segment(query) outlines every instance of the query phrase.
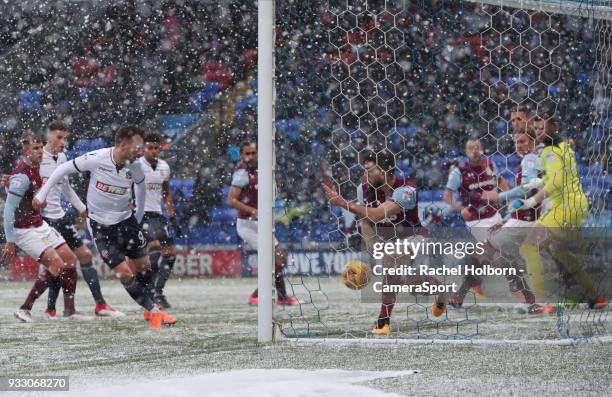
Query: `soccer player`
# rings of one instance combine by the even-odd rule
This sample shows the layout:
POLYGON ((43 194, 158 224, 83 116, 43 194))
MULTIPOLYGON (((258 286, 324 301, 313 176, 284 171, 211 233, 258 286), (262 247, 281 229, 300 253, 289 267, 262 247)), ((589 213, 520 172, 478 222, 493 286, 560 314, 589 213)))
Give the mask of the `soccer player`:
POLYGON ((163 310, 171 307, 163 292, 166 283, 169 278, 176 259, 173 238, 169 235, 168 223, 171 224, 177 236, 181 235, 181 230, 175 217, 171 191, 169 186, 170 168, 166 161, 159 158, 162 139, 161 135, 154 133, 148 133, 144 139, 145 147, 144 156, 139 158, 145 176, 146 196, 142 229, 148 244, 148 251, 153 273, 154 285, 154 300, 163 310), (169 217, 168 221, 162 214, 162 202, 165 207, 169 217))
MULTIPOLYGON (((453 210, 459 211, 471 233, 478 242, 485 242, 489 236, 489 228, 497 224, 502 220, 495 206, 487 200, 482 198, 482 192, 495 190, 499 187, 504 191, 508 190, 508 185, 504 178, 500 175, 494 162, 483 155, 481 141, 477 138, 471 137, 466 141, 465 150, 468 160, 451 169, 443 197, 446 204, 453 210), (455 192, 458 192, 461 198, 461 202, 455 202, 455 192)), ((458 294, 465 296, 471 287, 481 295, 482 277, 466 276, 458 294)), ((472 257, 466 257, 466 260, 476 260, 472 257)))
POLYGON ((478 138, 469 137, 465 145, 465 150, 468 160, 460 164, 451 170, 444 194, 444 202, 452 208, 460 212, 470 231, 477 241, 487 240, 489 228, 501 221, 501 217, 493 205, 481 197, 483 192, 495 190, 499 186, 504 192, 510 188, 504 178, 500 175, 494 162, 482 155, 482 144, 478 138), (455 202, 454 193, 458 191, 461 197, 461 202, 455 202))
MULTIPOLYGON (((541 211, 540 205, 530 209, 515 210, 523 204, 520 200, 526 198, 535 193, 541 182, 540 176, 541 172, 540 160, 536 148, 536 137, 534 129, 528 126, 517 126, 513 135, 516 151, 522 158, 516 177, 516 185, 513 189, 500 193, 494 190, 482 192, 481 198, 509 206, 509 218, 500 223, 501 229, 492 232, 488 240, 497 252, 503 253, 503 257, 508 258, 511 264, 518 270, 524 270, 524 265, 520 259, 519 248, 529 233, 530 229, 538 218, 541 211)), ((511 290, 516 293, 521 292, 524 296, 528 314, 541 314, 546 312, 546 308, 536 303, 534 294, 531 290, 525 277, 516 276, 510 280, 511 290)), ((504 258, 497 258, 500 262, 504 258)))
POLYGON ((38 208, 32 206, 32 200, 36 192, 43 184, 38 170, 43 158, 43 146, 42 139, 36 135, 28 132, 22 136, 21 141, 23 148, 23 158, 12 171, 8 182, 7 197, 4 210, 4 229, 7 241, 3 250, 2 259, 9 262, 15 255, 16 246, 35 259, 46 268, 37 278, 23 305, 15 313, 15 317, 24 322, 32 322, 32 317, 30 312, 35 301, 60 275, 65 276, 67 281, 63 282, 67 314, 74 315, 74 292, 76 288, 76 278, 73 273, 77 258, 69 248, 61 235, 44 221, 38 208))
MULTIPOLYGON (((75 254, 80 264, 83 277, 89 288, 96 304, 94 313, 98 316, 120 317, 125 315, 105 302, 101 290, 97 270, 92 266, 92 253, 79 236, 74 226, 66 218, 66 214, 62 207, 60 198, 63 193, 78 212, 86 219, 87 211, 85 206, 74 191, 66 178, 56 185, 50 188, 46 207, 41 210, 42 217, 48 224, 60 233, 70 248, 75 254)), ((47 129, 47 142, 43 149, 43 158, 40 167, 40 173, 44 185, 56 168, 67 161, 64 149, 68 134, 68 127, 62 120, 57 120, 50 123, 47 129)), ((48 305, 45 314, 48 319, 56 319, 55 305, 60 289, 60 285, 56 283, 49 287, 48 305)), ((69 275, 76 278, 76 273, 69 275)))
POLYGON ((152 282, 152 274, 146 248, 146 241, 139 225, 143 217, 146 192, 144 184, 145 178, 141 163, 135 160, 142 154, 144 133, 140 127, 127 125, 121 128, 115 133, 115 146, 89 152, 61 165, 52 173, 47 182, 35 196, 32 205, 35 209, 43 207, 51 188, 70 174, 78 172, 91 171, 87 195, 87 204, 90 228, 97 247, 103 260, 114 271, 129 294, 137 303, 145 309, 145 317, 149 322, 150 328, 159 329, 163 324, 174 324, 176 319, 162 311, 154 302, 150 293, 152 282), (130 207, 133 188, 137 203, 135 214, 130 207), (132 260, 136 274, 132 270, 128 264, 128 258, 132 260))
MULTIPOLYGON (((369 153, 363 159, 364 175, 362 184, 357 187, 358 203, 352 202, 344 199, 330 182, 324 182, 323 189, 331 204, 335 205, 355 214, 358 218, 363 238, 369 252, 373 252, 374 243, 380 241, 388 241, 413 237, 420 238, 428 235, 426 229, 421 225, 418 213, 418 203, 417 190, 413 182, 395 176, 395 156, 387 150, 377 153, 369 153)), ((390 317, 396 301, 396 292, 382 292, 382 301, 378 319, 372 333, 383 335, 390 333, 390 317)), ((392 276, 386 275, 384 282, 388 285, 414 285, 428 282, 433 286, 441 283, 433 277, 423 276, 392 276)), ((384 266, 389 268, 404 264, 409 265, 410 258, 405 255, 384 255, 384 266)), ((432 303, 432 315, 441 316, 445 311, 447 304, 447 294, 438 294, 432 303)))
POLYGON ((532 116, 531 111, 528 107, 522 106, 518 106, 511 109, 511 126, 513 134, 514 133, 526 131, 527 127, 533 126, 534 120, 532 116))
POLYGON ((539 251, 540 247, 548 248, 550 253, 580 285, 587 297, 589 308, 602 309, 608 304, 602 295, 597 295, 591 279, 584 270, 584 264, 568 250, 567 241, 575 239, 580 228, 588 216, 588 200, 582 189, 577 169, 574 151, 569 142, 560 140, 558 122, 551 116, 545 122, 542 130, 544 147, 539 155, 543 174, 543 186, 535 195, 523 200, 520 210, 533 209, 547 198, 547 207, 545 212, 541 214, 520 248, 520 253, 524 260, 535 291, 539 294, 544 293, 544 268, 539 251))
MULTIPOLYGON (((257 248, 257 203, 258 199, 257 174, 257 149, 255 144, 251 142, 243 142, 240 148, 240 156, 241 160, 235 167, 227 200, 228 205, 237 210, 237 234, 252 248, 257 248)), ((296 305, 300 302, 294 297, 287 294, 282 269, 286 262, 286 255, 275 239, 275 285, 277 293, 276 305, 296 305)), ((252 305, 258 305, 258 290, 257 289, 249 296, 248 303, 252 305)))

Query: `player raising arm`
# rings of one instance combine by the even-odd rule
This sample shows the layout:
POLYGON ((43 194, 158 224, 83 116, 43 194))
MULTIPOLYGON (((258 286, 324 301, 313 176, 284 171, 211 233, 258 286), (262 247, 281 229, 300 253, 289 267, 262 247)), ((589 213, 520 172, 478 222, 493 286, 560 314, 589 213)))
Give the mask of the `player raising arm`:
MULTIPOLYGON (((373 252, 374 242, 413 237, 418 238, 427 232, 421 225, 418 214, 418 205, 417 190, 412 182, 395 176, 395 156, 390 152, 384 151, 377 153, 370 153, 363 160, 364 173, 363 182, 357 189, 358 203, 348 201, 339 194, 331 182, 327 181, 323 183, 323 189, 331 204, 347 210, 356 215, 359 220, 362 234, 369 252, 373 252)), ((382 302, 376 326, 373 331, 374 334, 390 334, 390 318, 396 299, 396 292, 382 292, 382 302)), ((434 285, 441 284, 438 280, 432 277, 422 276, 393 276, 385 275, 385 284, 397 285, 401 284, 412 285, 427 283, 434 285)), ((436 316, 440 316, 444 313, 447 303, 447 294, 438 294, 432 305, 432 313, 436 316)), ((385 268, 395 267, 410 260, 408 256, 386 255, 383 260, 385 268)))
MULTIPOLYGON (((23 322, 32 322, 30 311, 35 301, 52 284, 57 282, 61 273, 67 274, 73 272, 76 261, 76 257, 66 244, 61 235, 44 221, 40 213, 40 207, 33 207, 32 202, 35 193, 43 184, 38 170, 43 157, 43 148, 42 139, 33 133, 25 133, 21 139, 24 157, 12 171, 8 182, 7 197, 4 209, 4 229, 7 241, 2 254, 2 260, 9 261, 15 256, 16 246, 20 247, 23 251, 43 265, 46 269, 40 273, 24 303, 14 315, 23 322), (64 272, 71 267, 72 271, 64 272)), ((71 277, 68 285, 64 283, 66 302, 66 309, 74 315, 74 291, 76 287, 76 277, 71 277)))
POLYGON ((87 153, 59 166, 51 175, 48 181, 36 195, 32 203, 35 209, 43 206, 51 187, 55 185, 69 174, 87 171, 91 172, 87 195, 87 206, 89 214, 89 225, 98 250, 105 263, 114 271, 129 294, 137 303, 145 309, 145 316, 153 329, 160 328, 162 323, 172 324, 176 322, 175 318, 164 313, 153 301, 150 291, 152 283, 152 274, 146 250, 146 241, 138 223, 143 219, 146 190, 144 184, 144 175, 141 164, 135 161, 142 152, 144 132, 137 126, 124 126, 117 131, 115 137, 115 146, 87 153), (133 188, 135 192, 136 202, 136 213, 129 207, 133 188), (128 258, 132 259, 137 274, 134 274, 128 264, 128 258))

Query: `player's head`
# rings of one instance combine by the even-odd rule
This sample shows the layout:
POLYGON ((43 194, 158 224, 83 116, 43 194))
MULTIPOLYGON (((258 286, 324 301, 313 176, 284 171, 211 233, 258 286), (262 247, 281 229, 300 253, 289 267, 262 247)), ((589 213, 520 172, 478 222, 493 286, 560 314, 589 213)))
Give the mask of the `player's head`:
POLYGON ((555 118, 544 114, 544 117, 536 117, 533 124, 537 143, 546 143, 547 141, 554 140, 557 136, 559 127, 557 122, 555 118))
POLYGON ((30 164, 37 166, 42 162, 43 150, 43 138, 29 130, 22 135, 20 140, 25 160, 30 164))
POLYGON ((160 134, 155 132, 149 132, 144 138, 144 142, 145 146, 144 155, 145 158, 149 163, 156 162, 159 156, 160 150, 161 150, 162 138, 160 134))
POLYGON ((526 129, 530 125, 531 121, 531 111, 528 107, 524 106, 518 106, 511 109, 511 119, 512 131, 515 132, 526 129))
POLYGON ((240 157, 242 162, 251 168, 255 168, 257 165, 257 148, 255 143, 250 141, 244 141, 240 146, 240 157))
POLYGON ((466 142, 465 147, 465 153, 469 160, 471 162, 475 163, 480 161, 482 157, 482 145, 480 139, 476 137, 469 137, 466 142))
POLYGON ((142 156, 144 147, 143 143, 145 135, 144 130, 137 126, 132 125, 128 125, 120 128, 115 135, 115 148, 119 153, 120 157, 124 160, 134 161, 138 157, 142 156))
POLYGON ((61 152, 63 152, 66 145, 69 127, 63 120, 53 120, 48 126, 46 131, 46 135, 47 141, 46 148, 51 154, 55 155, 61 152))
POLYGON ((515 146, 515 150, 520 156, 524 156, 535 151, 536 143, 536 137, 534 128, 530 127, 525 128, 527 129, 516 131, 513 135, 515 146))
POLYGON ((378 153, 374 152, 369 152, 363 157, 362 162, 364 169, 364 175, 368 183, 372 186, 376 188, 384 185, 385 183, 390 184, 394 177, 396 167, 395 156, 387 150, 384 150, 378 153))

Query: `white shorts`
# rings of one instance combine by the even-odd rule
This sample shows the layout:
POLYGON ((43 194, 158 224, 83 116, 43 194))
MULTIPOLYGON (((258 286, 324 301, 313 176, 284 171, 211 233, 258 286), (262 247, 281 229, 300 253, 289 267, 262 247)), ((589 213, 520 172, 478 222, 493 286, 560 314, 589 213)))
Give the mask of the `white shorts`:
MULTIPOLYGON (((237 233, 241 239, 245 242, 248 247, 252 249, 257 249, 257 244, 258 236, 257 232, 258 226, 257 221, 253 220, 249 220, 237 218, 237 233)), ((274 244, 276 247, 279 243, 274 236, 274 244)))
POLYGON ((489 229, 496 224, 502 221, 502 219, 499 213, 495 213, 495 215, 491 217, 483 219, 473 221, 465 222, 471 233, 478 242, 481 242, 489 239, 490 234, 489 229))
POLYGON ((61 234, 44 221, 41 226, 33 228, 15 228, 15 244, 28 255, 38 261, 39 261, 45 251, 49 248, 57 248, 66 243, 61 234))
POLYGON ((520 245, 524 242, 535 222, 526 221, 512 218, 504 224, 502 228, 490 235, 489 242, 497 249, 514 256, 518 255, 520 245))

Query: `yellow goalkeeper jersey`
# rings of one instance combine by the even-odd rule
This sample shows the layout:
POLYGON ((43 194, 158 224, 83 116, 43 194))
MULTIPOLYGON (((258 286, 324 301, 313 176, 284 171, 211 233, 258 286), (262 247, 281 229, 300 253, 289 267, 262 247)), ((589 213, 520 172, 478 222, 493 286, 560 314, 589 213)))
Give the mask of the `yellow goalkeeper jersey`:
POLYGON ((582 188, 577 168, 574 150, 566 142, 562 142, 557 145, 545 146, 540 155, 541 164, 544 172, 544 187, 548 193, 549 203, 549 208, 560 206, 568 207, 583 206, 585 202, 588 202, 582 188))

